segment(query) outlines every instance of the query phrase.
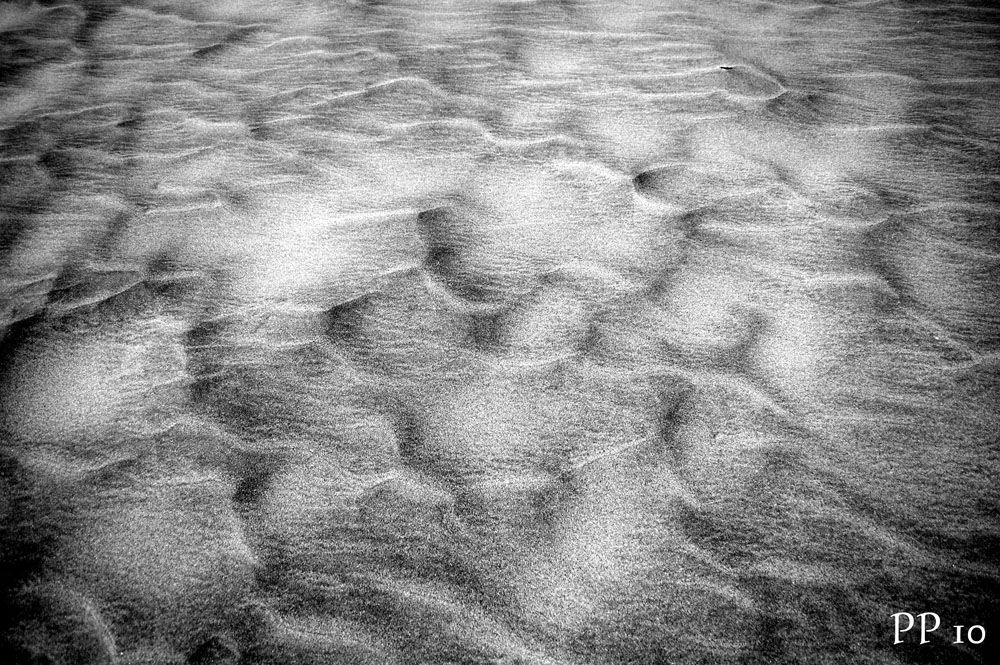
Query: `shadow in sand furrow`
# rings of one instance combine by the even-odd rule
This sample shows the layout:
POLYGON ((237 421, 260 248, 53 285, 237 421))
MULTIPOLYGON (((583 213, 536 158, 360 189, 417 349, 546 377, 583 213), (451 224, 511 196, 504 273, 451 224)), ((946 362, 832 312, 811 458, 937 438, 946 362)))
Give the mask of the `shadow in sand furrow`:
POLYGON ((858 224, 876 224, 892 216, 911 209, 919 205, 919 199, 911 193, 875 178, 859 176, 848 177, 835 191, 838 196, 832 196, 823 201, 823 210, 833 214, 838 218, 844 218, 858 224))
POLYGON ((864 232, 859 244, 862 257, 868 264, 900 297, 906 299, 912 306, 912 293, 906 277, 893 260, 894 246, 898 241, 904 241, 908 233, 908 226, 907 221, 903 216, 893 215, 874 225, 864 232))
POLYGON ((267 493, 273 489, 273 484, 285 463, 282 455, 267 451, 247 450, 236 453, 231 463, 235 484, 232 500, 238 512, 246 516, 259 509, 262 503, 266 501, 267 493))
POLYGON ((318 431, 331 422, 331 416, 323 416, 326 400, 342 395, 343 381, 342 363, 321 345, 308 344, 279 353, 262 353, 236 342, 223 340, 213 345, 186 345, 191 361, 190 371, 194 379, 190 386, 190 395, 196 408, 205 408, 229 428, 253 437, 318 431), (314 376, 315 380, 303 382, 301 372, 314 376))
POLYGON ((420 538, 420 532, 427 533, 441 527, 445 527, 454 512, 454 497, 446 489, 437 487, 416 477, 398 476, 378 483, 364 491, 358 499, 358 507, 361 521, 374 537, 389 540, 396 538, 405 539, 411 537, 420 538))
POLYGON ((954 376, 955 384, 969 401, 975 403, 982 402, 995 404, 1000 403, 1000 355, 994 354, 987 354, 967 364, 960 366, 954 370, 954 376))
POLYGON ((1000 256, 976 227, 973 216, 929 211, 891 216, 863 232, 856 248, 863 266, 873 271, 887 283, 900 298, 900 305, 913 314, 934 321, 930 325, 952 338, 957 346, 990 350, 995 346, 996 332, 1000 327, 1000 321, 994 313, 1000 300, 993 285, 1000 274, 1000 256))
MULTIPOLYGON (((118 271, 95 272, 77 276, 66 273, 56 280, 49 294, 47 310, 50 314, 57 314, 108 301, 132 289, 142 283, 144 275, 139 271, 118 271)), ((120 306, 121 299, 111 306, 120 306)))
POLYGON ((338 304, 326 311, 328 327, 327 334, 335 339, 350 339, 358 337, 364 334, 365 314, 376 306, 375 300, 377 299, 375 294, 364 294, 350 300, 338 304))
POLYGON ((511 329, 523 312, 516 306, 496 308, 496 311, 470 314, 468 326, 468 342, 475 349, 482 352, 496 354, 501 353, 509 347, 512 333, 511 329))
POLYGON ((197 60, 207 60, 223 54, 234 47, 247 43, 252 36, 264 29, 263 25, 251 25, 240 27, 224 35, 220 41, 196 49, 190 56, 197 60))
POLYGON ((125 221, 135 214, 140 207, 129 203, 132 195, 126 182, 132 170, 138 130, 126 121, 138 111, 125 109, 118 104, 97 104, 70 112, 75 99, 61 100, 59 111, 16 122, 4 130, 3 153, 11 159, 1 169, 0 209, 9 214, 0 231, 0 257, 4 260, 6 272, 17 275, 27 275, 57 270, 62 266, 105 256, 115 263, 108 246, 120 234, 125 221), (51 239, 54 227, 64 228, 73 241, 51 239))
POLYGON ((456 489, 456 515, 483 539, 483 547, 498 559, 513 558, 517 549, 551 541, 556 521, 580 490, 579 485, 574 485, 572 472, 553 473, 544 471, 505 478, 488 479, 456 489))
POLYGON ((188 665, 235 665, 240 662, 240 652, 238 647, 231 638, 223 636, 212 636, 197 646, 188 656, 185 662, 188 665))
MULTIPOLYGON (((0 486, 3 490, 2 512, 0 512, 0 561, 2 565, 0 576, 4 602, 14 597, 17 589, 32 579, 37 579, 45 570, 55 552, 62 533, 60 529, 61 515, 59 510, 49 510, 44 491, 33 474, 12 455, 4 451, 0 456, 0 486)), ((18 615, 14 612, 6 612, 2 615, 9 619, 18 615)))
POLYGON ((698 370, 716 370, 743 375, 750 381, 758 380, 755 376, 755 357, 770 331, 770 323, 768 315, 756 308, 746 307, 735 307, 730 313, 737 323, 734 331, 706 347, 695 350, 688 350, 682 347, 673 347, 669 338, 663 342, 663 347, 669 355, 698 370))
POLYGON ((478 289, 473 293, 459 285, 455 286, 456 281, 468 284, 461 268, 443 270, 439 263, 428 268, 439 275, 444 273, 446 286, 467 302, 459 306, 467 310, 461 326, 468 331, 468 342, 473 349, 493 355, 540 359, 566 356, 599 357, 602 347, 600 319, 605 312, 633 301, 640 295, 642 289, 629 284, 620 274, 590 263, 571 263, 543 271, 541 266, 522 279, 511 278, 509 284, 491 289, 489 295, 478 289))
MULTIPOLYGON (((874 509, 860 510, 823 472, 810 452, 785 446, 767 452, 765 465, 742 494, 740 510, 728 508, 709 513, 690 511, 683 521, 687 533, 733 566, 740 579, 739 587, 755 598, 760 610, 758 633, 753 648, 740 663, 802 662, 818 651, 849 654, 861 659, 877 655, 889 662, 909 662, 921 652, 898 649, 885 642, 883 623, 896 607, 882 604, 890 597, 901 603, 915 602, 937 555, 934 551, 918 552, 909 533, 867 522, 861 515, 874 509), (768 528, 762 529, 746 516, 766 511, 768 528)), ((932 654, 936 662, 974 663, 983 661, 972 651, 939 643, 932 654)), ((887 524, 890 520, 884 510, 878 509, 873 518, 887 524)))
POLYGON ((102 23, 114 17, 116 13, 128 3, 118 0, 78 0, 86 12, 85 20, 76 34, 76 39, 83 44, 89 44, 102 23))
POLYGON ((259 546, 260 566, 256 580, 279 611, 290 614, 315 614, 369 622, 375 629, 382 613, 392 613, 391 589, 381 598, 365 592, 371 581, 382 576, 441 585, 471 605, 501 608, 506 604, 502 584, 479 558, 482 554, 445 532, 439 508, 415 502, 389 501, 380 507, 372 506, 371 496, 361 499, 365 512, 359 521, 343 520, 336 529, 326 529, 321 543, 314 542, 316 534, 286 532, 284 539, 268 539, 259 546), (389 524, 382 523, 380 517, 390 517, 389 524))
POLYGON ((362 627, 323 616, 297 618, 283 617, 273 619, 262 632, 258 639, 246 649, 239 661, 258 665, 323 665, 333 662, 348 665, 386 665, 407 662, 391 642, 379 633, 366 630, 362 627))
POLYGON ((508 257, 498 256, 491 250, 488 224, 478 213, 453 207, 443 207, 420 212, 418 222, 428 248, 425 263, 426 268, 460 297, 476 302, 501 302, 531 289, 532 270, 530 265, 518 265, 518 258, 515 254, 508 257))
MULTIPOLYGON (((836 583, 788 581, 763 577, 747 579, 744 583, 746 588, 758 598, 761 606, 760 617, 752 647, 740 661, 741 665, 762 665, 766 663, 801 663, 819 648, 860 660, 873 657, 867 645, 877 643, 879 636, 870 628, 873 617, 867 617, 851 591, 836 583), (850 628, 855 625, 867 626, 867 634, 861 635, 850 628), (803 629, 809 625, 809 639, 802 639, 803 629), (799 587, 809 589, 805 595, 797 591, 799 587)), ((897 660, 894 654, 885 654, 886 662, 906 662, 897 660)))
MULTIPOLYGON (((459 529, 454 500, 448 491, 417 475, 398 475, 362 489, 346 489, 352 498, 340 508, 325 501, 317 503, 316 487, 303 485, 293 466, 276 474, 259 503, 265 521, 249 516, 250 531, 264 536, 260 549, 263 565, 258 579, 275 604, 266 628, 258 631, 247 653, 261 662, 272 662, 281 652, 293 654, 294 662, 321 662, 335 654, 349 662, 393 662, 395 649, 432 659, 447 656, 465 663, 502 656, 508 649, 503 645, 489 646, 490 639, 474 631, 477 625, 494 623, 484 606, 502 610, 497 604, 504 594, 489 577, 490 571, 476 560, 476 550, 459 529), (439 600, 414 596, 416 588, 443 594, 439 600), (297 511, 285 512, 276 504, 290 500, 299 505, 297 511), (360 647, 373 641, 381 645, 377 657, 360 647), (357 654, 348 645, 348 633, 359 640, 357 654), (310 625, 311 640, 304 640, 304 629, 310 625), (456 613, 461 613, 467 620, 455 623, 456 613), (428 642, 429 631, 437 636, 428 642)), ((321 471, 315 460, 309 466, 321 471)))
POLYGON ((475 600, 451 586, 434 580, 417 578, 405 573, 378 572, 353 580, 354 593, 340 599, 336 606, 318 615, 332 614, 334 624, 354 625, 358 631, 372 636, 410 660, 421 662, 443 661, 477 663, 495 662, 510 659, 516 662, 552 662, 534 643, 533 636, 514 618, 501 611, 484 610, 475 600))
MULTIPOLYGON (((22 519, 31 519, 31 535, 22 534, 17 541, 30 549, 34 561, 18 560, 19 547, 4 547, 6 571, 19 575, 4 598, 14 610, 4 630, 5 653, 18 655, 17 662, 113 663, 124 652, 151 645, 165 658, 174 648, 183 651, 194 646, 204 631, 227 630, 228 600, 238 604, 249 557, 238 530, 231 529, 232 514, 225 506, 226 491, 205 474, 191 479, 180 466, 198 465, 185 451, 210 447, 200 440, 179 441, 166 435, 159 442, 145 442, 147 448, 141 456, 101 464, 98 452, 36 451, 22 447, 19 452, 31 463, 32 473, 19 483, 35 497, 13 520, 4 515, 4 535, 22 519), (165 470, 163 463, 173 453, 181 464, 165 470)), ((18 493, 6 486, 5 496, 17 501, 18 493)), ((132 441, 128 444, 142 450, 144 442, 132 441)))
POLYGON ((924 577, 927 571, 921 568, 898 568, 895 561, 864 563, 864 575, 855 575, 847 568, 805 565, 786 559, 778 559, 744 577, 743 583, 760 601, 762 610, 755 648, 741 663, 803 663, 819 649, 861 660, 877 658, 882 662, 972 665, 987 662, 980 651, 968 644, 954 644, 954 639, 932 634, 926 644, 904 643, 885 645, 884 626, 898 606, 885 604, 884 599, 890 597, 904 605, 919 604, 929 584, 933 584, 937 603, 936 612, 961 614, 983 625, 992 625, 996 620, 996 609, 968 602, 969 584, 984 583, 990 589, 996 584, 977 574, 964 573, 934 582, 924 577))
MULTIPOLYGON (((484 332, 484 321, 487 328, 504 319, 504 314, 493 306, 463 302, 433 286, 421 270, 410 270, 394 275, 376 290, 339 304, 324 312, 325 333, 333 346, 362 368, 396 378, 413 378, 430 373, 441 373, 442 377, 469 371, 482 362, 476 356, 482 343, 490 341, 489 337, 476 337, 484 332)), ((502 333, 494 327, 498 336, 502 333)))
POLYGON ((55 7, 25 7, 20 21, 8 19, 0 30, 0 85, 5 87, 16 83, 45 64, 59 62, 75 55, 74 34, 80 35, 85 29, 86 21, 85 12, 71 4, 55 7))
POLYGON ((658 405, 656 409, 657 429, 657 435, 661 442, 665 454, 672 459, 674 464, 682 467, 685 459, 691 452, 687 448, 686 443, 679 434, 684 422, 693 416, 696 388, 694 384, 685 381, 671 384, 660 390, 657 396, 658 405))
POLYGON ((133 649, 162 642, 183 652, 194 648, 211 633, 231 631, 240 625, 238 606, 254 593, 256 560, 244 539, 243 528, 228 502, 230 487, 209 477, 199 483, 137 483, 112 495, 100 497, 76 517, 74 539, 63 554, 65 571, 76 583, 98 598, 121 647, 133 649))
POLYGON ((649 165, 632 177, 632 184, 637 193, 646 197, 680 205, 685 209, 681 215, 695 214, 710 208, 714 205, 725 205, 726 201, 745 192, 751 195, 755 190, 775 186, 774 172, 767 165, 756 163, 739 164, 743 169, 732 172, 715 168, 710 164, 697 164, 688 160, 649 165))
POLYGON ((186 310, 186 301, 206 286, 200 275, 193 273, 169 273, 151 274, 139 269, 122 269, 92 266, 88 267, 69 267, 62 274, 28 285, 21 293, 27 300, 24 311, 9 323, 34 321, 41 326, 48 326, 67 331, 74 329, 94 330, 161 313, 178 313, 186 310))
POLYGON ((55 282, 55 276, 51 276, 14 286, 5 290, 4 295, 4 308, 0 314, 0 338, 6 337, 12 327, 24 321, 40 315, 44 310, 51 289, 55 282))
POLYGON ((0 623, 0 649, 16 663, 32 663, 44 658, 46 662, 113 663, 116 651, 110 630, 91 600, 58 582, 43 582, 58 565, 59 555, 69 534, 69 518, 72 514, 73 496, 64 490, 59 491, 4 452, 0 457, 0 488, 3 492, 3 509, 0 515, 0 553, 3 619, 0 623))
POLYGON ((719 77, 723 88, 734 95, 756 99, 773 99, 787 93, 785 86, 779 79, 773 75, 766 73, 751 65, 741 64, 719 66, 721 73, 719 77))
POLYGON ((783 126, 795 125, 817 127, 823 127, 836 123, 867 125, 875 125, 884 120, 888 114, 873 104, 866 104, 863 100, 832 92, 788 90, 776 96, 763 106, 768 120, 781 122, 783 126))
POLYGON ((35 584, 19 591, 10 600, 11 608, 20 621, 7 638, 5 653, 16 663, 34 663, 38 662, 71 663, 82 665, 110 665, 116 661, 118 651, 110 630, 93 603, 83 595, 57 584, 35 584))

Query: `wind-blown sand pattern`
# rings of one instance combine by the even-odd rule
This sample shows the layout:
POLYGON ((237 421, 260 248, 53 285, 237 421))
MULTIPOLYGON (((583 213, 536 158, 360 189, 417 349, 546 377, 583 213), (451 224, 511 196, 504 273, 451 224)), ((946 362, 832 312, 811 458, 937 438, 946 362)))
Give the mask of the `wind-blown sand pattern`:
POLYGON ((1000 278, 998 11, 979 4, 912 2, 524 2, 87 0, 0 5, 0 327, 0 462, 5 662, 42 664, 613 663, 979 663, 999 636, 1000 278), (893 645, 893 612, 931 612, 945 625, 921 646, 915 636, 893 645), (953 624, 985 626, 984 644, 954 644, 953 624))

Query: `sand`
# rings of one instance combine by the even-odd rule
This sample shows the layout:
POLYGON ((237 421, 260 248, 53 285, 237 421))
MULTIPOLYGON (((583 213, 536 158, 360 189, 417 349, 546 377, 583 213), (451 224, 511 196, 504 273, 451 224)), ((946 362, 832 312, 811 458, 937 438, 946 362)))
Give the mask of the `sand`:
POLYGON ((99 0, 0 6, 0 563, 5 606, 2 649, 17 663, 223 664, 430 663, 985 663, 1000 599, 998 495, 1000 292, 996 46, 1000 13, 984 4, 877 2, 520 2, 99 0), (916 630, 894 645, 893 612, 937 612, 944 626, 921 645, 916 630), (984 644, 954 643, 955 624, 985 626, 984 644))

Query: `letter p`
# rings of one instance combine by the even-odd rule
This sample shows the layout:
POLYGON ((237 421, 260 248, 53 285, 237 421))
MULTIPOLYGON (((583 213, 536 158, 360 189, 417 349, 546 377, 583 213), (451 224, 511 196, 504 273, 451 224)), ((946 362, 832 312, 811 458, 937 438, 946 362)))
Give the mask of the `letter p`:
POLYGON ((921 637, 920 644, 924 644, 928 642, 926 638, 926 633, 936 631, 940 625, 940 618, 936 613, 930 612, 926 612, 919 615, 921 626, 921 637), (934 623, 933 627, 929 629, 927 627, 927 622, 926 618, 929 616, 933 617, 934 623))
POLYGON ((894 618, 895 624, 895 639, 894 644, 898 644, 903 641, 900 636, 901 633, 908 631, 914 627, 914 616, 906 612, 900 612, 890 615, 894 618), (905 628, 901 628, 901 618, 905 616, 906 618, 907 624, 905 628))

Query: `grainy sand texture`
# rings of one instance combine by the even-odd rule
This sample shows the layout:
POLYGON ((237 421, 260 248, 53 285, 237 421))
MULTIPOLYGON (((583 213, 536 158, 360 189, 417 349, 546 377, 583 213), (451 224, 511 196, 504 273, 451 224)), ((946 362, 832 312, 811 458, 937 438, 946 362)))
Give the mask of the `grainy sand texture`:
POLYGON ((1000 12, 988 3, 875 1, 295 0, 75 0, 0 3, 0 527, 1 661, 18 665, 515 665, 693 665, 983 663, 1000 638, 1000 57, 1000 12), (931 611, 942 625, 921 643, 919 614, 931 611))

